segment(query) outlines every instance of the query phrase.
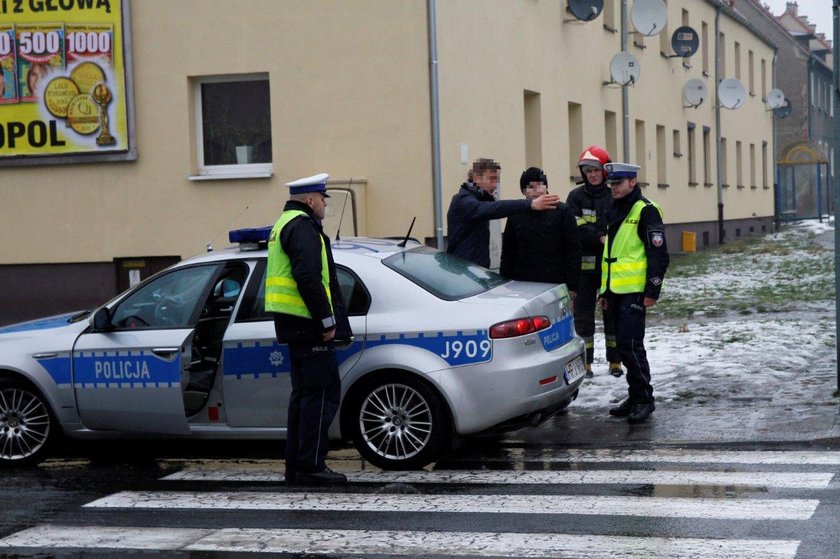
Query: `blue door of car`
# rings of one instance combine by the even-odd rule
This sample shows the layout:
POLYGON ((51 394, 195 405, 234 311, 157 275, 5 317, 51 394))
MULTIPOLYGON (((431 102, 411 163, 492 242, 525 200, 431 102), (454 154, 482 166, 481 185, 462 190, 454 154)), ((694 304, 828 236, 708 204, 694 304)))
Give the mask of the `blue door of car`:
POLYGON ((192 361, 192 341, 199 314, 210 290, 210 284, 217 274, 220 266, 212 264, 174 269, 144 283, 109 309, 109 326, 99 331, 89 331, 79 336, 73 348, 72 379, 79 414, 85 428, 151 433, 180 434, 190 433, 186 418, 183 390, 188 381, 187 369, 192 361))

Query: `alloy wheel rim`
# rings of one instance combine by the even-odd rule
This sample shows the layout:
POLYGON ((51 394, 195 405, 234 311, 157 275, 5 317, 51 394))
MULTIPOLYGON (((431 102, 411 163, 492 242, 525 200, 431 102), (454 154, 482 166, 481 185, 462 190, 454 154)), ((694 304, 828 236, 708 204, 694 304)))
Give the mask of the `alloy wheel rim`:
POLYGON ((361 433, 366 445, 379 456, 393 460, 405 460, 415 456, 426 448, 432 435, 433 421, 430 405, 420 393, 407 385, 399 384, 387 384, 379 387, 367 395, 360 408, 359 423, 361 433))
POLYGON ((45 406, 41 399, 29 391, 17 389, 0 390, 0 460, 19 460, 32 456, 42 448, 48 439, 50 427, 49 415, 45 406))

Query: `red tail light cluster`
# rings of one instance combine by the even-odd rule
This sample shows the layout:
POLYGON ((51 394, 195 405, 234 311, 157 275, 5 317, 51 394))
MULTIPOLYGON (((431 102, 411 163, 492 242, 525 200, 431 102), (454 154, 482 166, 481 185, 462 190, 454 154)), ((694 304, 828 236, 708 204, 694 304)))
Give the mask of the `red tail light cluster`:
POLYGON ((507 321, 491 326, 490 331, 490 337, 494 339, 515 337, 532 333, 548 328, 551 324, 550 320, 544 316, 539 316, 507 321))

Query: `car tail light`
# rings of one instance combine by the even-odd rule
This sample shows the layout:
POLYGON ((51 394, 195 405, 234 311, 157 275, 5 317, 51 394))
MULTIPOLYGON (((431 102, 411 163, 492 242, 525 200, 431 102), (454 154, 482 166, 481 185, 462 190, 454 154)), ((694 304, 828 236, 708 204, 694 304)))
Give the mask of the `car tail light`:
POLYGON ((515 337, 532 333, 548 328, 551 324, 550 320, 544 316, 532 317, 507 321, 491 326, 490 331, 490 337, 494 339, 515 337))

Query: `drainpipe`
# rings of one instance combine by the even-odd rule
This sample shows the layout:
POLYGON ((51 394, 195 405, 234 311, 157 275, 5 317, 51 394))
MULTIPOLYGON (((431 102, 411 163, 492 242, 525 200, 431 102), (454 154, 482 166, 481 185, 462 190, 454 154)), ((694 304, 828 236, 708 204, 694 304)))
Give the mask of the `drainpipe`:
MULTIPOLYGON (((778 231, 780 228, 780 191, 778 162, 777 130, 778 122, 775 116, 771 116, 773 125, 772 128, 772 138, 773 144, 771 153, 772 155, 771 178, 774 184, 773 192, 774 198, 774 230, 778 231)), ((778 53, 778 48, 775 48, 773 57, 771 70, 772 74, 771 79, 772 87, 776 88, 776 76, 778 53)))
MULTIPOLYGON (((623 134, 623 152, 624 162, 631 162, 630 155, 630 133, 629 110, 629 88, 626 86, 622 86, 622 112, 623 134)), ((627 27, 627 0, 621 0, 621 13, 620 15, 621 27, 620 49, 622 53, 627 51, 628 34, 627 27)), ((637 161, 636 164, 642 165, 645 163, 637 161)))
POLYGON ((436 247, 441 250, 444 246, 443 235, 442 190, 440 144, 439 109, 438 64, 436 42, 436 9, 435 0, 427 0, 427 6, 430 77, 431 121, 433 187, 435 230, 436 247))
POLYGON ((725 235, 724 222, 723 185, 723 167, 721 157, 721 107, 717 92, 721 80, 720 71, 720 51, 721 47, 720 30, 720 18, 721 10, 720 5, 717 5, 715 19, 715 100, 716 151, 717 190, 718 212, 718 222, 719 244, 723 244, 725 235))

